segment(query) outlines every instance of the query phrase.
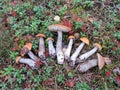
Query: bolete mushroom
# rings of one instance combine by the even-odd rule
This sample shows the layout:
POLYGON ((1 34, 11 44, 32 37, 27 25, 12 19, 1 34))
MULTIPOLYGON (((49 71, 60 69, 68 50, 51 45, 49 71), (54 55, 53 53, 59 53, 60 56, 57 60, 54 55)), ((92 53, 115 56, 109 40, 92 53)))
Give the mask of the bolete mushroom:
POLYGON ((101 70, 105 64, 104 58, 99 54, 97 54, 98 59, 95 59, 89 60, 83 63, 78 65, 77 68, 79 71, 79 72, 83 73, 94 67, 98 66, 99 70, 101 70))
POLYGON ((48 46, 49 52, 49 56, 50 54, 51 58, 55 58, 56 54, 55 48, 53 44, 54 39, 52 38, 47 38, 48 46))
POLYGON ((72 55, 70 59, 70 66, 74 66, 75 64, 75 60, 76 62, 77 57, 81 51, 85 44, 89 45, 89 40, 85 37, 79 39, 82 41, 82 42, 75 51, 72 55))
POLYGON ((63 25, 58 24, 54 24, 49 26, 48 25, 48 29, 51 31, 54 31, 58 33, 58 35, 56 47, 57 60, 58 64, 63 64, 64 60, 64 55, 62 49, 62 32, 68 32, 72 29, 68 27, 63 25))
POLYGON ((23 56, 26 54, 28 54, 30 58, 34 60, 35 61, 40 59, 35 55, 34 54, 31 50, 32 48, 32 44, 30 43, 26 43, 20 52, 20 55, 23 56))
POLYGON ((39 37, 39 48, 38 55, 40 58, 40 59, 44 61, 45 60, 46 60, 45 54, 45 50, 44 39, 46 36, 43 34, 37 34, 36 37, 39 37))
POLYGON ((75 37, 73 36, 69 36, 68 39, 69 39, 69 43, 66 50, 65 51, 64 55, 66 60, 69 60, 72 47, 75 37))
POLYGON ((76 61, 79 62, 84 61, 85 60, 92 55, 98 50, 101 50, 102 48, 102 46, 100 44, 96 43, 94 44, 94 48, 91 50, 79 56, 78 60, 76 61))
POLYGON ((37 69, 39 67, 36 66, 36 62, 31 59, 27 58, 22 58, 21 56, 17 56, 19 57, 16 57, 16 63, 20 63, 18 62, 23 63, 28 65, 33 69, 37 69))

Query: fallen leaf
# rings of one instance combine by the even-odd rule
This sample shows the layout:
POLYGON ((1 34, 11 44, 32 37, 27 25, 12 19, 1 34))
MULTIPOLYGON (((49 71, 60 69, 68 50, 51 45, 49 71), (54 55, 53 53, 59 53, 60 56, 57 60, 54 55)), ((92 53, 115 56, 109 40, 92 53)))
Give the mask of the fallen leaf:
POLYGON ((87 32, 87 28, 86 25, 82 25, 82 28, 81 28, 83 32, 87 32))
POLYGON ((14 17, 17 15, 15 11, 13 10, 9 13, 14 17))
POLYGON ((106 71, 105 75, 108 77, 112 76, 111 75, 111 71, 106 71))
POLYGON ((75 83, 74 80, 68 80, 65 82, 66 86, 71 87, 73 87, 75 83))
POLYGON ((74 30, 70 30, 69 33, 71 36, 74 32, 74 30))
POLYGON ((73 23, 67 19, 63 19, 61 23, 63 24, 61 25, 64 25, 72 29, 73 23))
POLYGON ((54 85, 55 83, 56 82, 52 79, 48 79, 44 81, 41 83, 44 85, 54 85))
POLYGON ((98 60, 98 64, 99 70, 101 70, 105 64, 104 59, 98 52, 97 54, 98 60))
POLYGON ((94 19, 90 17, 89 19, 88 17, 88 21, 92 23, 94 22, 94 19))

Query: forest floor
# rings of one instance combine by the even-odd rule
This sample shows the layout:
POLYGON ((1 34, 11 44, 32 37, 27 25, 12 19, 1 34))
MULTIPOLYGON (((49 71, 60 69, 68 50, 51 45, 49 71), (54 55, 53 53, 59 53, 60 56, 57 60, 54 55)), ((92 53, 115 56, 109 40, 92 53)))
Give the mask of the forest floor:
MULTIPOLYGON (((120 32, 120 0, 4 0, 0 2, 0 90, 19 90, 23 89, 34 90, 120 90, 120 32), (67 38, 68 36, 73 35, 76 37, 72 50, 72 54, 81 42, 79 39, 81 37, 87 37, 91 43, 88 47, 86 44, 81 53, 81 54, 86 52, 92 49, 94 43, 100 43, 102 46, 102 50, 97 52, 104 56, 102 57, 106 57, 113 62, 112 63, 104 66, 100 71, 98 66, 91 69, 84 73, 81 73, 76 69, 77 65, 73 67, 69 66, 69 64, 66 60, 63 65, 57 64, 57 58, 53 59, 49 56, 48 49, 48 44, 45 38, 45 45, 46 49, 45 54, 47 58, 48 66, 42 63, 38 63, 40 67, 36 70, 31 69, 28 65, 23 64, 19 63, 19 64, 15 63, 16 56, 20 56, 20 52, 23 47, 27 42, 32 43, 32 52, 38 56, 38 46, 39 42, 36 36, 39 33, 45 34, 47 38, 48 37, 54 37, 54 47, 56 44, 57 36, 57 32, 52 32, 48 30, 48 26, 53 24, 62 24, 72 29, 69 33, 63 33, 63 47, 67 46, 69 41, 67 38), (57 21, 53 18, 58 15, 61 19, 57 21)), ((92 59, 97 58, 97 54, 93 54, 88 60, 92 59)), ((25 54, 24 58, 29 58, 29 56, 25 54)))

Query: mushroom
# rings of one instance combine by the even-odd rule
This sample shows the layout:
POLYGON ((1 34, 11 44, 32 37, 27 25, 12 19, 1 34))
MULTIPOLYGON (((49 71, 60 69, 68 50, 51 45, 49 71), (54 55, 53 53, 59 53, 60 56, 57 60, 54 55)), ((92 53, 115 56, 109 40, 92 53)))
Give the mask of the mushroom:
POLYGON ((37 69, 39 67, 36 66, 36 62, 31 59, 27 58, 22 58, 21 56, 17 56, 19 57, 16 57, 16 63, 20 62, 21 63, 27 64, 28 65, 33 69, 37 69))
POLYGON ((97 66, 98 60, 96 59, 91 59, 93 60, 89 60, 83 63, 78 65, 77 68, 80 73, 82 73, 86 72, 90 69, 96 66, 97 66))
POLYGON ((51 31, 54 31, 58 33, 57 43, 56 46, 57 60, 58 64, 63 64, 64 60, 64 55, 62 49, 62 32, 68 32, 72 29, 68 27, 63 25, 58 24, 54 24, 49 26, 48 25, 48 29, 51 31))
POLYGON ((39 48, 38 55, 42 61, 46 60, 45 54, 45 50, 44 39, 46 36, 43 34, 37 34, 36 37, 39 37, 39 48))
POLYGON ((75 64, 76 59, 79 54, 84 46, 85 44, 89 45, 89 40, 85 37, 79 39, 82 41, 82 42, 75 51, 72 55, 70 59, 70 66, 74 66, 75 64))
POLYGON ((66 50, 65 51, 64 55, 66 60, 69 60, 72 47, 73 43, 73 42, 75 38, 74 36, 69 36, 68 39, 69 39, 69 43, 66 50))
POLYGON ((54 48, 53 43, 54 39, 52 38, 47 38, 49 51, 49 55, 53 58, 55 58, 56 54, 55 47, 54 48))
POLYGON ((78 60, 77 61, 77 62, 81 62, 81 61, 85 60, 92 55, 98 50, 101 50, 102 48, 102 46, 100 44, 96 43, 94 44, 94 48, 91 50, 79 56, 78 60))
POLYGON ((99 68, 99 70, 101 70, 105 64, 104 58, 99 54, 97 54, 98 59, 95 59, 89 60, 83 63, 78 65, 77 68, 81 73, 83 73, 94 67, 98 66, 99 68))
POLYGON ((40 59, 35 55, 34 54, 31 50, 32 48, 32 44, 30 43, 26 43, 22 49, 20 53, 22 57, 23 56, 26 54, 28 54, 30 58, 34 60, 35 61, 40 59))

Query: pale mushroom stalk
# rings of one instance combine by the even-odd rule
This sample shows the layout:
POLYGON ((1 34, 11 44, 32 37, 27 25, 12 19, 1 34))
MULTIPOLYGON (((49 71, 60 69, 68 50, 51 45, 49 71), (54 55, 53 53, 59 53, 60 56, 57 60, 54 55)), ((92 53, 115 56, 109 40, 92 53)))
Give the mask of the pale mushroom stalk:
POLYGON ((64 53, 65 57, 65 59, 69 61, 70 59, 70 55, 72 47, 75 37, 73 36, 69 36, 68 39, 69 39, 69 43, 67 47, 67 48, 64 53))
POLYGON ((75 62, 79 54, 85 45, 85 44, 89 45, 89 40, 88 39, 84 37, 85 38, 80 38, 80 39, 82 42, 75 51, 72 55, 71 58, 70 66, 74 66, 75 64, 75 62))
POLYGON ((47 40, 48 42, 49 54, 51 57, 51 58, 55 58, 56 54, 55 47, 54 49, 53 43, 53 39, 52 38, 48 38, 47 40))
POLYGON ((32 51, 29 51, 28 54, 30 58, 34 60, 35 61, 40 59, 35 55, 34 54, 32 51))
POLYGON ((58 35, 56 47, 57 59, 59 64, 63 64, 64 60, 64 55, 62 49, 62 32, 60 31, 58 31, 58 35))
POLYGON ((45 52, 45 48, 44 41, 45 35, 43 34, 37 34, 36 37, 39 37, 39 48, 38 55, 40 58, 40 59, 44 61, 45 59, 46 61, 45 52))
POLYGON ((79 58, 82 60, 86 59, 95 53, 98 49, 98 47, 94 47, 93 49, 80 56, 79 58))
POLYGON ((102 48, 102 46, 100 44, 96 43, 94 44, 94 48, 91 50, 79 56, 78 60, 77 61, 78 63, 85 60, 91 56, 96 52, 98 51, 96 50, 101 50, 102 48))
POLYGON ((69 43, 66 50, 64 56, 65 54, 65 59, 68 60, 69 60, 72 47, 74 40, 75 39, 70 39, 69 43))
POLYGON ((98 59, 93 59, 88 61, 87 61, 79 65, 78 64, 77 70, 78 68, 79 72, 83 73, 94 67, 98 65, 98 59))
POLYGON ((45 59, 45 49, 44 40, 45 39, 41 38, 39 40, 39 52, 38 53, 39 57, 43 59, 44 61, 45 59))
POLYGON ((37 67, 35 63, 37 63, 31 59, 27 58, 25 58, 17 57, 16 59, 16 63, 20 62, 21 63, 29 65, 32 69, 37 69, 37 67))

